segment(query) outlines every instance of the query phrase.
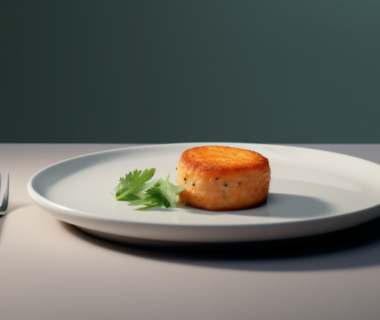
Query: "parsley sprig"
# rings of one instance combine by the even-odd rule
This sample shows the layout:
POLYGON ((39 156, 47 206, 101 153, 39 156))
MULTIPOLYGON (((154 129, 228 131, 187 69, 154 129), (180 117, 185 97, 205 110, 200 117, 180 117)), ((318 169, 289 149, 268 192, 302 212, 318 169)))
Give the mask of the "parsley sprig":
POLYGON ((167 180, 160 179, 155 182, 148 182, 153 176, 156 170, 154 168, 150 169, 146 169, 143 171, 135 170, 125 175, 125 178, 120 178, 119 183, 115 189, 115 196, 117 201, 129 201, 131 206, 142 205, 144 206, 137 210, 142 210, 160 207, 172 208, 176 206, 177 195, 185 189, 185 188, 176 186, 169 182, 169 174, 166 179, 167 180))

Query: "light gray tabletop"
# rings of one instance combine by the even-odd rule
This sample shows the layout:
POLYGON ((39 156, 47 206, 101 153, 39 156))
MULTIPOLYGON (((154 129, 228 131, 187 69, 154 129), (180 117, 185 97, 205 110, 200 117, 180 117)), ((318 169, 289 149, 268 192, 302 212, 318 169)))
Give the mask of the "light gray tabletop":
MULTIPOLYGON (((166 252, 150 249, 134 248, 111 243, 88 236, 75 228, 57 220, 32 202, 26 191, 27 180, 37 171, 58 161, 82 154, 128 146, 105 144, 0 144, 0 173, 10 173, 11 183, 9 212, 0 219, 0 319, 8 320, 101 319, 278 319, 332 319, 337 320, 380 319, 380 219, 352 229, 325 236, 273 246, 263 247, 247 246, 225 250, 219 248, 214 251, 197 253, 185 252, 166 252)), ((298 145, 357 156, 380 164, 380 145, 298 145)))

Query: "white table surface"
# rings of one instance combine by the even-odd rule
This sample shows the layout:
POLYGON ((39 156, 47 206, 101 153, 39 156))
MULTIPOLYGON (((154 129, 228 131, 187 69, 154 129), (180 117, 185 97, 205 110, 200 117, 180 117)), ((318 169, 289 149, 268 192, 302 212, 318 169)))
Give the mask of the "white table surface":
MULTIPOLYGON (((27 180, 37 171, 58 161, 82 154, 128 146, 107 144, 0 144, 0 173, 10 173, 11 180, 9 212, 0 219, 0 320, 22 319, 35 320, 74 319, 179 319, 280 319, 284 320, 311 319, 357 320, 380 319, 380 219, 349 230, 310 241, 296 241, 289 245, 266 250, 247 246, 240 250, 198 253, 180 252, 162 252, 157 250, 128 247, 93 238, 68 225, 57 220, 32 202, 26 191, 27 180)), ((298 145, 357 156, 380 164, 380 145, 298 145)))

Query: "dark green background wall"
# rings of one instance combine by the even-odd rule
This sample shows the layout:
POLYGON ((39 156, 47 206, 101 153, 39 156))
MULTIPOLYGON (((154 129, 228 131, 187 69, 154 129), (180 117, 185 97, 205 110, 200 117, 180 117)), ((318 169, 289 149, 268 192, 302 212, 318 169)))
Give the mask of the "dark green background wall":
POLYGON ((0 0, 0 86, 0 142, 74 142, 155 143, 201 141, 231 141, 274 143, 380 143, 380 1, 306 1, 204 0, 68 1, 6 1, 0 0))

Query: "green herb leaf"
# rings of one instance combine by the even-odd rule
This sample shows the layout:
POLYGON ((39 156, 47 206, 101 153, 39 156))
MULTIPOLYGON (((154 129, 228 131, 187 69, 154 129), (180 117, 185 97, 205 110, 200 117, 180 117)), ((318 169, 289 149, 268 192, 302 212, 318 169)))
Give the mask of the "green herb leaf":
POLYGON ((157 207, 163 207, 169 208, 176 207, 176 197, 178 193, 183 192, 184 188, 176 186, 169 182, 169 174, 165 181, 160 179, 150 188, 146 190, 146 197, 140 200, 131 201, 130 205, 146 205, 138 210, 143 210, 152 208, 157 207))
POLYGON ((119 183, 115 189, 116 200, 123 201, 133 201, 141 199, 145 196, 145 191, 154 185, 154 182, 147 183, 153 176, 156 170, 155 168, 149 169, 151 170, 146 169, 142 172, 141 170, 135 170, 126 174, 125 178, 120 178, 119 183))
POLYGON ((169 208, 176 207, 177 194, 183 191, 184 188, 176 186, 169 182, 169 174, 166 179, 167 180, 160 179, 155 182, 148 182, 153 176, 155 172, 154 167, 153 169, 141 171, 135 170, 127 174, 124 178, 120 178, 119 183, 115 189, 116 200, 121 201, 128 201, 133 206, 141 205, 145 206, 138 209, 139 210, 144 210, 159 207, 164 207, 169 208))

